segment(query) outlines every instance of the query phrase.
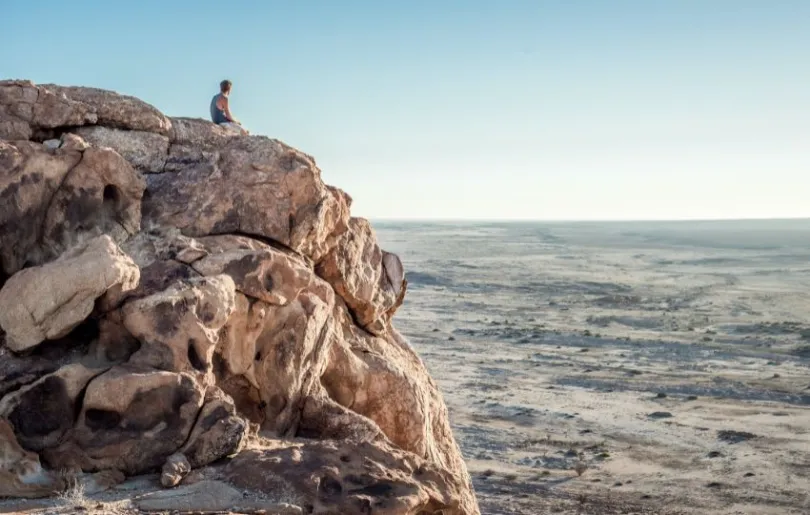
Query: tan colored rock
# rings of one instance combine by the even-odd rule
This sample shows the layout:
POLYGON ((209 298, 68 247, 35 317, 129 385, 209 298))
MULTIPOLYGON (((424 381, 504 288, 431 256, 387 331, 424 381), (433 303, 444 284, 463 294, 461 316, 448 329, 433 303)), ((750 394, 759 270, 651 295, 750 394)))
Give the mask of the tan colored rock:
POLYGON ((50 84, 40 86, 58 95, 63 95, 68 99, 91 107, 97 116, 97 124, 114 128, 152 132, 167 135, 171 130, 171 121, 157 109, 153 106, 137 98, 108 90, 86 87, 69 87, 50 84))
MULTIPOLYGON (((331 398, 347 408, 374 421, 391 441, 399 447, 425 459, 439 467, 452 472, 461 491, 468 489, 472 492, 471 480, 458 447, 453 437, 446 406, 436 384, 430 376, 421 360, 402 336, 389 324, 385 338, 372 336, 353 325, 345 307, 338 305, 334 313, 338 334, 330 349, 330 356, 327 367, 322 377, 322 383, 331 398)), ((468 503, 476 504, 470 492, 468 503)))
POLYGON ((228 336, 223 337, 220 355, 224 363, 231 371, 231 375, 244 376, 259 392, 265 420, 263 428, 279 435, 295 435, 301 415, 301 408, 308 397, 320 391, 320 376, 326 364, 328 338, 330 327, 328 323, 331 307, 313 293, 306 291, 285 306, 274 306, 258 301, 252 306, 253 312, 246 318, 237 317, 232 325, 226 326, 223 330, 228 336), (242 327, 235 326, 237 322, 247 323, 242 327))
POLYGON ((96 123, 98 118, 92 107, 84 103, 69 99, 62 95, 36 85, 29 81, 0 81, 0 139, 13 140, 26 140, 31 138, 35 132, 45 129, 96 123))
POLYGON ((424 513, 438 513, 453 515, 477 513, 477 509, 459 488, 450 474, 413 455, 380 443, 356 443, 308 440, 300 442, 276 442, 272 448, 244 451, 228 463, 224 472, 224 479, 238 488, 263 493, 271 497, 287 497, 302 505, 310 505, 312 514, 357 513, 373 513, 383 515, 416 515, 424 513))
POLYGON ((404 275, 401 263, 394 254, 384 253, 378 246, 374 232, 367 220, 353 217, 349 222, 349 229, 338 240, 337 244, 316 267, 317 273, 331 284, 348 306, 359 325, 377 334, 384 330, 385 324, 393 316, 397 302, 404 287, 404 275))
POLYGON ((78 421, 59 447, 44 450, 42 456, 52 468, 80 469, 87 471, 116 469, 132 475, 162 466, 168 456, 178 451, 185 442, 195 424, 197 415, 203 403, 203 388, 191 375, 123 365, 115 368, 93 379, 87 387, 78 421))
POLYGON ((141 279, 137 287, 126 292, 112 288, 97 305, 100 312, 108 312, 120 306, 124 301, 139 299, 165 290, 177 281, 188 280, 199 275, 189 264, 208 254, 199 242, 193 239, 183 236, 176 229, 165 229, 140 232, 122 244, 122 248, 135 262, 141 270, 141 279))
POLYGON ((169 136, 173 144, 203 150, 215 150, 224 146, 234 137, 234 134, 225 128, 210 121, 201 118, 171 117, 172 129, 169 136))
POLYGON ((4 242, 0 250, 0 258, 3 270, 9 275, 21 269, 25 263, 41 263, 39 248, 45 216, 54 195, 65 177, 82 159, 81 152, 61 151, 52 152, 37 143, 20 142, 12 143, 0 141, 0 216, 0 241, 4 242))
POLYGON ((162 468, 161 479, 162 486, 169 488, 175 487, 188 475, 191 470, 191 466, 183 453, 176 453, 168 457, 162 468))
POLYGON ((35 498, 51 496, 63 490, 66 486, 64 482, 51 473, 43 469, 37 454, 23 449, 17 440, 12 427, 6 420, 0 418, 0 497, 25 498, 35 498))
POLYGON ((231 139, 221 150, 217 165, 202 165, 171 173, 148 175, 147 180, 150 194, 143 204, 144 221, 151 224, 177 227, 186 235, 195 237, 215 234, 240 233, 274 240, 317 261, 328 252, 337 235, 345 230, 348 217, 347 198, 321 182, 320 171, 309 157, 277 141, 262 137, 239 137, 231 139))
POLYGON ((97 149, 80 151, 62 148, 52 151, 37 143, 0 141, 0 240, 4 242, 0 250, 0 268, 9 276, 25 266, 42 264, 56 257, 68 248, 93 236, 108 234, 119 242, 140 229, 140 202, 145 186, 143 179, 126 161, 113 151, 97 149))
POLYGON ((84 139, 77 135, 72 133, 64 133, 60 138, 60 148, 67 150, 74 150, 83 151, 90 147, 90 144, 85 141, 84 139))
POLYGON ((210 277, 199 277, 177 282, 164 291, 127 303, 122 309, 124 327, 143 344, 131 358, 128 363, 165 370, 206 375, 212 370, 213 353, 219 338, 218 332, 229 319, 234 309, 234 296, 235 290, 233 281, 228 275, 217 275, 210 277))
POLYGON ((217 388, 209 388, 205 403, 198 416, 197 422, 190 435, 188 441, 182 450, 183 455, 187 457, 191 467, 196 468, 206 465, 224 457, 235 455, 247 444, 248 422, 238 415, 232 399, 217 388))
POLYGON ((169 149, 169 138, 163 135, 150 132, 130 130, 113 129, 102 126, 77 127, 74 132, 93 146, 111 148, 123 157, 137 170, 149 173, 160 173, 164 171, 169 149))
POLYGON ((90 380, 106 370, 88 368, 81 364, 70 364, 28 385, 0 400, 0 417, 8 420, 14 425, 18 439, 27 449, 37 451, 57 445, 66 432, 73 427, 77 400, 81 400, 81 394, 90 380))
POLYGON ((308 397, 304 404, 296 435, 303 438, 324 440, 347 441, 357 444, 362 443, 386 441, 386 435, 374 421, 351 410, 339 404, 324 394, 317 393, 308 397))
POLYGON ((109 236, 100 236, 72 249, 53 262, 42 266, 25 269, 12 276, 0 291, 0 324, 6 333, 7 345, 11 350, 20 351, 33 347, 47 339, 55 339, 65 335, 82 322, 92 311, 95 300, 116 284, 125 290, 133 288, 138 283, 139 271, 136 265, 121 251, 109 236))
POLYGON ((314 276, 312 272, 301 259, 265 245, 261 250, 237 249, 209 254, 193 263, 193 268, 201 274, 207 276, 221 274, 226 274, 233 278, 237 290, 252 298, 276 305, 285 305, 297 297, 300 292, 310 284, 314 276))
POLYGON ((87 148, 82 154, 82 159, 64 178, 59 188, 53 196, 45 219, 43 239, 43 247, 55 254, 78 235, 85 237, 108 233, 116 242, 122 242, 140 230, 140 203, 146 185, 142 178, 119 154, 107 149, 87 148))

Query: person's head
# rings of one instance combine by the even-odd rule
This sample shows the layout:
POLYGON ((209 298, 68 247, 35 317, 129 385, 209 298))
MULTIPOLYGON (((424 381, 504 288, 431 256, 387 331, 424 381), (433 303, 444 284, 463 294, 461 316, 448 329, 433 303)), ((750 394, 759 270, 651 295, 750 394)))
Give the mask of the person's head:
POLYGON ((226 95, 230 93, 232 86, 232 82, 229 80, 225 80, 221 81, 220 86, 221 93, 226 95))

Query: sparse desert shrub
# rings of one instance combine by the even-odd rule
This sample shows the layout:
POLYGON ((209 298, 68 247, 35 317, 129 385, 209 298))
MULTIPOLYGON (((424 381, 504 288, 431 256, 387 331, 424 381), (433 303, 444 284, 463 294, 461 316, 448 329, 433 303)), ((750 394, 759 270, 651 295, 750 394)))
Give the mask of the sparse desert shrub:
POLYGON ((574 467, 574 471, 576 472, 578 477, 580 477, 589 469, 588 465, 584 462, 581 461, 576 463, 574 467))

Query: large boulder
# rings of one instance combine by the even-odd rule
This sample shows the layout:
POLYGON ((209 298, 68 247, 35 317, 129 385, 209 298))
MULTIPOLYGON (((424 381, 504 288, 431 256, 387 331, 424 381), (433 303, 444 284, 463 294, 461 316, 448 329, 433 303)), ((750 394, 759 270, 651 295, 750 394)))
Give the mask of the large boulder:
POLYGON ((335 246, 317 266, 317 273, 330 283, 347 304, 358 324, 376 334, 382 332, 404 296, 405 284, 403 268, 399 259, 396 255, 384 252, 379 246, 370 223, 366 219, 352 218, 349 222, 349 229, 339 239, 335 246))
POLYGON ((324 185, 320 177, 320 171, 309 157, 277 141, 262 137, 236 137, 219 149, 218 163, 193 166, 171 173, 155 174, 147 176, 148 194, 143 203, 144 224, 176 227, 189 237, 233 233, 273 240, 318 262, 335 243, 336 236, 346 230, 349 213, 348 197, 324 185))
POLYGON ((132 475, 161 467, 167 458, 183 446, 195 424, 204 400, 204 388, 190 375, 125 365, 114 368, 92 380, 87 386, 78 420, 59 446, 44 450, 43 456, 50 466, 56 469, 81 469, 87 471, 115 469, 132 475))
POLYGON ((133 364, 159 369, 202 375, 201 380, 212 370, 214 350, 219 338, 218 332, 229 319, 234 309, 234 283, 229 275, 216 275, 211 277, 195 277, 185 281, 178 281, 164 291, 128 303, 122 309, 124 327, 141 343, 141 347, 128 361, 133 364))
POLYGON ((75 102, 90 106, 96 115, 98 124, 113 128, 151 132, 167 135, 171 130, 171 120, 153 106, 137 98, 112 91, 97 88, 46 84, 42 88, 75 102))
POLYGON ((0 325, 6 333, 7 346, 14 351, 22 351, 35 346, 47 339, 53 340, 66 335, 89 316, 96 300, 115 285, 124 290, 132 289, 138 281, 139 271, 136 265, 123 253, 109 236, 100 236, 72 249, 55 261, 39 267, 27 268, 13 275, 0 290, 0 325))
POLYGON ((29 142, 7 142, 0 140, 0 241, 4 242, 0 250, 0 271, 10 276, 25 266, 38 265, 55 258, 68 248, 93 236, 108 234, 118 243, 140 230, 141 212, 140 208, 145 182, 129 164, 112 150, 91 148, 82 151, 65 149, 51 150, 40 144, 29 142))

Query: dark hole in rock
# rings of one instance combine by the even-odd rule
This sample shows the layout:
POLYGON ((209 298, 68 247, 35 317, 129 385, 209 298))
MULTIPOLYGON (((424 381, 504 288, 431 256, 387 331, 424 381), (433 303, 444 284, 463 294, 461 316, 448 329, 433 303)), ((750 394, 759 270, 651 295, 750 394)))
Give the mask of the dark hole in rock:
POLYGON ((327 496, 336 496, 342 494, 343 488, 339 481, 333 478, 328 476, 324 476, 321 480, 320 485, 320 491, 327 496))
POLYGON ((73 422, 73 403, 68 394, 65 382, 60 378, 52 376, 46 378, 40 383, 23 394, 20 405, 15 408, 8 418, 18 433, 25 436, 34 437, 44 436, 54 431, 70 427, 73 422))
POLYGON ((213 321, 215 317, 215 313, 210 310, 208 306, 206 306, 203 311, 202 314, 201 318, 203 322, 207 324, 213 322, 213 321))
POLYGON ((197 351, 196 346, 196 342, 193 338, 188 340, 188 358, 189 362, 193 368, 199 371, 205 371, 207 367, 205 362, 202 358, 197 351))
POLYGON ((85 414, 85 422, 88 427, 93 430, 110 430, 116 428, 119 424, 121 420, 121 415, 118 413, 113 411, 97 409, 88 409, 85 414))
POLYGON ((261 360, 261 353, 259 352, 257 352, 254 358, 257 362, 261 360))
POLYGON ((141 348, 141 342, 134 338, 121 338, 121 339, 107 346, 105 350, 105 357, 108 361, 115 362, 122 362, 126 361, 141 348))
POLYGON ((272 291, 272 290, 274 286, 274 281, 271 273, 268 272, 265 276, 264 281, 264 286, 267 291, 272 291))
POLYGON ((213 365, 214 373, 218 380, 224 379, 228 371, 227 363, 220 353, 215 353, 213 357, 213 365))
POLYGON ((78 326, 69 334, 61 338, 53 340, 46 340, 32 349, 18 354, 24 357, 37 357, 54 363, 63 364, 79 359, 85 355, 91 343, 99 337, 99 328, 98 321, 92 318, 85 321, 78 326))
POLYGON ((103 191, 103 200, 106 204, 108 202, 113 203, 117 203, 120 199, 120 194, 119 190, 116 186, 112 185, 106 185, 103 191))

